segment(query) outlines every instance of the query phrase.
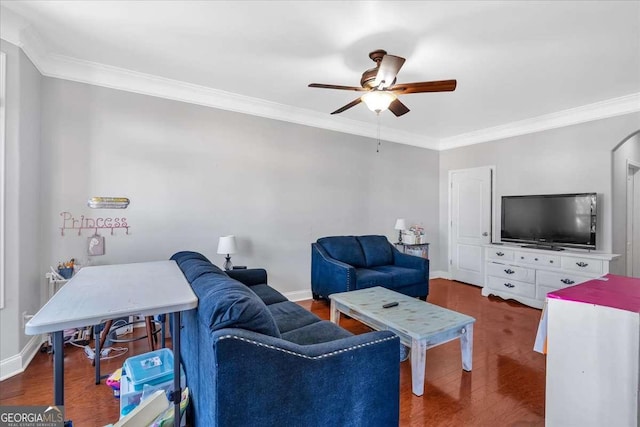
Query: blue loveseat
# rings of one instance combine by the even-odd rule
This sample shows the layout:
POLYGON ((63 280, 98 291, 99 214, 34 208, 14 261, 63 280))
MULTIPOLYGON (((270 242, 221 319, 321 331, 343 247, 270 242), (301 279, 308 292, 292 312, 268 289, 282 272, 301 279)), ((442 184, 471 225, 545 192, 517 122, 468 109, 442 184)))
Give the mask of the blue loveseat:
POLYGON ((429 261, 423 258, 404 254, 400 252, 389 242, 385 236, 373 235, 365 236, 339 236, 325 237, 318 239, 316 243, 312 243, 311 278, 313 299, 327 298, 330 294, 378 286, 384 287, 411 296, 426 300, 429 289, 428 279, 429 275, 429 261))
POLYGON ((183 313, 181 324, 181 356, 191 394, 189 410, 190 426, 212 426, 397 426, 399 422, 399 338, 391 332, 383 331, 354 335, 331 322, 322 320, 267 285, 267 271, 260 269, 222 271, 201 254, 193 252, 179 252, 172 256, 179 266, 199 300, 197 308, 183 313))

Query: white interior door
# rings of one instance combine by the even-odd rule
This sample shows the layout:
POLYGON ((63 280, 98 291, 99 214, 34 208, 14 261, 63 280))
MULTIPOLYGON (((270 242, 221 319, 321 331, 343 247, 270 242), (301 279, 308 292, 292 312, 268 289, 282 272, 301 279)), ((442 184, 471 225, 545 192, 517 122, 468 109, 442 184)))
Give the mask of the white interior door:
POLYGON ((450 256, 451 278, 455 280, 483 287, 484 278, 483 245, 491 243, 492 199, 492 185, 493 167, 481 167, 471 169, 450 171, 450 256))

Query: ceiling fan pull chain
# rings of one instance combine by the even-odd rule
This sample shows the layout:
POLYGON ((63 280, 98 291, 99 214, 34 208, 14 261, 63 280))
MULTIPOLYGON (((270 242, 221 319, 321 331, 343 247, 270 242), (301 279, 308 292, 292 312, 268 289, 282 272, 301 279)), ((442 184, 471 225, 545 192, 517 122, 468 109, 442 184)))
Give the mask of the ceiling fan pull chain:
POLYGON ((379 153, 380 145, 380 111, 379 111, 375 114, 377 114, 377 148, 376 152, 379 153))

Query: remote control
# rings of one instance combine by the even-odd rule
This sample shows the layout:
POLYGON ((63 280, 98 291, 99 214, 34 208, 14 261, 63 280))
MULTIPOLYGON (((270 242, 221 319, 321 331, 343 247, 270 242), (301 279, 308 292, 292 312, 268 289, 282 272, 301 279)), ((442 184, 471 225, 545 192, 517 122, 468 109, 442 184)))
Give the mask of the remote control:
POLYGON ((399 305, 399 303, 397 302, 391 302, 386 304, 385 304, 381 307, 385 308, 389 308, 394 307, 399 305))

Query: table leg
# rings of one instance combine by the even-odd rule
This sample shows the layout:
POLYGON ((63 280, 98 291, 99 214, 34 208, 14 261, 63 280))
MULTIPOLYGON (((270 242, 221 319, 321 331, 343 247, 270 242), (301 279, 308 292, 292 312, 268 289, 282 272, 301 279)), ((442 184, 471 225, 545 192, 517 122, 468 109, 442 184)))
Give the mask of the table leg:
POLYGON ((463 370, 468 371, 472 370, 473 339, 473 338, 473 323, 465 326, 464 331, 460 337, 460 341, 462 358, 462 362, 463 370))
POLYGON ((171 325, 172 345, 174 356, 174 390, 173 394, 174 410, 174 427, 179 427, 181 422, 180 407, 181 398, 180 357, 180 331, 181 313, 179 312, 172 313, 173 319, 173 324, 171 325))
MULTIPOLYGON (((93 362, 95 367, 95 384, 97 385, 101 383, 100 366, 101 352, 101 348, 104 341, 100 338, 100 334, 102 329, 102 324, 94 325, 94 335, 95 349, 94 358, 93 362)), ((106 336, 108 333, 108 328, 104 334, 106 340, 106 336)), ((110 326, 110 321, 106 323, 110 326)))
POLYGON ((145 316, 145 322, 147 333, 147 339, 150 350, 150 351, 154 351, 155 350, 154 339, 154 325, 152 322, 152 316, 145 316))
POLYGON ((337 309, 335 301, 332 299, 330 303, 330 321, 335 324, 339 325, 340 319, 340 311, 337 309))
POLYGON ((63 333, 63 331, 57 331, 53 333, 54 370, 54 402, 56 406, 60 406, 64 405, 64 375, 63 371, 64 367, 63 333))
MULTIPOLYGON (((98 335, 95 335, 96 331, 96 326, 94 326, 94 331, 96 350, 99 348, 103 348, 108 335, 113 323, 113 320, 109 320, 105 323, 105 327, 103 329, 101 324, 97 326, 98 335), (100 336, 100 332, 104 329, 105 333, 100 336)), ((95 366, 95 356, 92 365, 95 366)))
POLYGON ((427 345, 426 340, 418 340, 412 339, 411 350, 411 361, 412 383, 412 392, 417 396, 422 396, 424 392, 425 366, 426 364, 426 349, 427 345))
POLYGON ((161 348, 165 348, 166 334, 166 328, 165 324, 166 322, 166 318, 165 314, 163 314, 160 316, 161 326, 161 348))

